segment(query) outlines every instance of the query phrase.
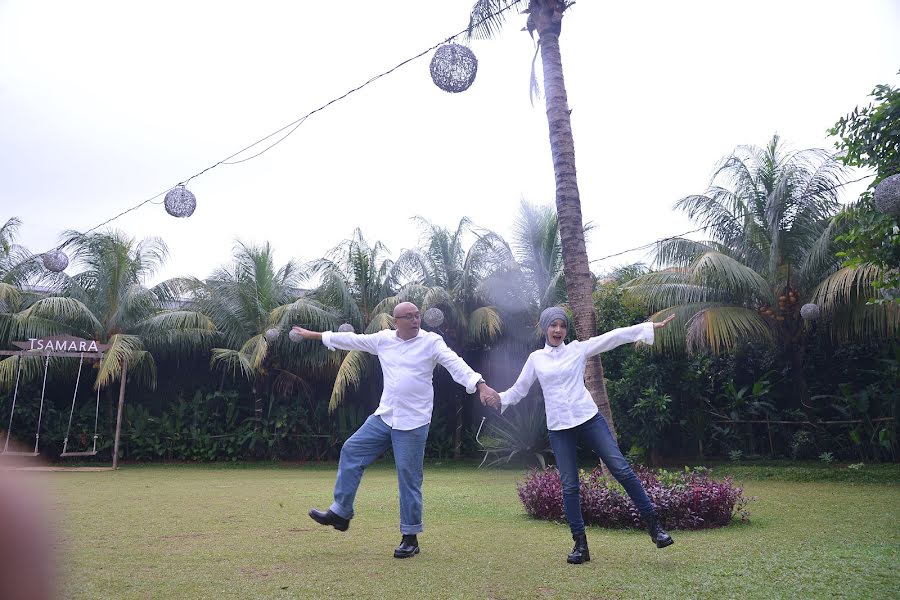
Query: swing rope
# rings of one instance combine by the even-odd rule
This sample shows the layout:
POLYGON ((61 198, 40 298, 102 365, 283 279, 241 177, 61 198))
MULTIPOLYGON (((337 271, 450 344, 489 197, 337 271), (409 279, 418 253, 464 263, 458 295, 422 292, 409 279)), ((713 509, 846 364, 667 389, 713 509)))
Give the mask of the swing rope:
POLYGON ((79 452, 68 452, 67 448, 70 434, 76 400, 84 358, 83 352, 80 357, 79 367, 75 385, 69 419, 62 453, 59 455, 62 457, 85 456, 93 456, 97 454, 96 447, 98 435, 97 431, 99 411, 99 395, 100 397, 99 386, 97 392, 97 400, 95 410, 95 426, 93 438, 93 449, 89 451, 79 452))
POLYGON ((50 356, 48 352, 45 362, 45 368, 42 387, 41 399, 37 429, 35 436, 35 443, 33 455, 37 456, 39 452, 39 447, 40 429, 42 418, 42 414, 45 397, 45 393, 47 378, 50 356))
POLYGON ((1 454, 15 456, 39 456, 40 427, 42 420, 42 415, 45 396, 47 377, 49 364, 50 354, 46 354, 44 374, 41 395, 41 399, 33 452, 26 452, 12 451, 8 450, 9 440, 12 428, 13 420, 22 362, 22 356, 17 357, 19 363, 17 373, 17 377, 12 406, 9 428, 4 448, 1 454))
POLYGON ((80 377, 83 364, 83 352, 80 356, 79 368, 78 369, 75 386, 67 429, 64 441, 63 451, 62 454, 66 454, 69 437, 74 411, 78 388, 80 381, 80 377))
POLYGON ((22 356, 16 356, 17 364, 17 373, 11 410, 10 419, 3 451, 3 453, 6 453, 8 449, 10 436, 12 428, 14 414, 22 366, 22 356))

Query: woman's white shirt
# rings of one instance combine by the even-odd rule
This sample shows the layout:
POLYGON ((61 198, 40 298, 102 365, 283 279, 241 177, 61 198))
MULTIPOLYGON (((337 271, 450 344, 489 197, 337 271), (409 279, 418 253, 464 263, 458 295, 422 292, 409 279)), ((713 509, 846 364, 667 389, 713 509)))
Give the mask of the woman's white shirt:
POLYGON ((654 340, 654 323, 648 322, 630 327, 619 328, 584 341, 575 341, 554 347, 548 344, 530 354, 516 382, 507 390, 500 393, 502 412, 509 406, 517 403, 526 396, 536 379, 539 383, 543 392, 548 430, 570 429, 587 421, 599 411, 584 383, 585 364, 588 358, 625 344, 640 341, 651 345, 654 340))

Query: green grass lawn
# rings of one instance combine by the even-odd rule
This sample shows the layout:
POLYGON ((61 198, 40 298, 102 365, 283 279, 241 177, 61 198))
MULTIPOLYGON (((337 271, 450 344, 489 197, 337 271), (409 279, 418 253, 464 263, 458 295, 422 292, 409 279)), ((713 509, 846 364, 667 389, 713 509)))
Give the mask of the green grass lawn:
POLYGON ((748 495, 756 496, 750 523, 713 530, 673 533, 676 545, 658 551, 643 531, 588 530, 592 561, 579 567, 564 563, 572 544, 566 525, 526 518, 514 488, 523 471, 478 469, 470 465, 427 465, 425 483, 425 533, 419 537, 423 553, 406 561, 392 558, 392 549, 399 543, 397 483, 391 463, 368 469, 357 499, 357 516, 346 534, 317 525, 305 515, 310 506, 328 507, 336 466, 211 467, 207 466, 127 466, 114 473, 31 473, 52 495, 53 521, 63 539, 63 596, 76 599, 127 598, 556 598, 895 598, 900 596, 900 471, 896 466, 870 467, 837 481, 820 469, 799 470, 776 466, 720 467, 740 476, 748 495))

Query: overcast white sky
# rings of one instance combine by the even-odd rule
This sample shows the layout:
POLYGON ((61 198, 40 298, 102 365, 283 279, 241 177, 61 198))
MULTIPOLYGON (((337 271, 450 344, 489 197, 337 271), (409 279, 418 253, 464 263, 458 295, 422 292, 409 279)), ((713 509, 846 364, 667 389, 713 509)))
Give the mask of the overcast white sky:
MULTIPOLYGON (((0 0, 0 221, 16 215, 24 221, 20 242, 36 253, 54 246, 64 229, 86 230, 188 177, 465 27, 472 0, 255 1, 0 0)), ((580 0, 564 19, 561 47, 574 131, 579 184, 585 220, 596 224, 587 245, 591 259, 693 228, 693 224, 670 208, 680 196, 704 191, 715 163, 738 144, 765 144, 776 131, 795 148, 832 146, 824 131, 866 97, 876 83, 900 84, 900 2, 889 0, 636 1, 580 0)), ((161 235, 172 255, 160 278, 187 274, 203 277, 228 260, 235 240, 273 243, 278 261, 315 259, 360 227, 369 241, 382 240, 395 256, 419 238, 410 216, 421 215, 440 225, 454 226, 463 215, 506 236, 521 198, 543 205, 554 202, 554 181, 543 105, 531 108, 527 89, 534 42, 520 30, 525 18, 513 14, 501 38, 470 44, 479 59, 479 73, 470 91, 451 96, 431 84, 427 55, 310 118, 287 140, 253 161, 214 169, 191 182, 199 207, 190 219, 169 218, 162 206, 149 204, 115 221, 113 226, 137 238, 161 235)), ((596 272, 643 258, 634 254, 593 265, 596 272)))

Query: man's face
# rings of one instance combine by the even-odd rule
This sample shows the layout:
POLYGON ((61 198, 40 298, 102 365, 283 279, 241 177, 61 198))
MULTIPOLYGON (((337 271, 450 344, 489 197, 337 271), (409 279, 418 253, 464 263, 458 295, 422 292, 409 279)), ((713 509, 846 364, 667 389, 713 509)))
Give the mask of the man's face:
POLYGON ((418 307, 411 303, 402 303, 395 308, 393 313, 395 326, 398 336, 402 339, 410 339, 418 335, 421 322, 421 315, 418 307))

